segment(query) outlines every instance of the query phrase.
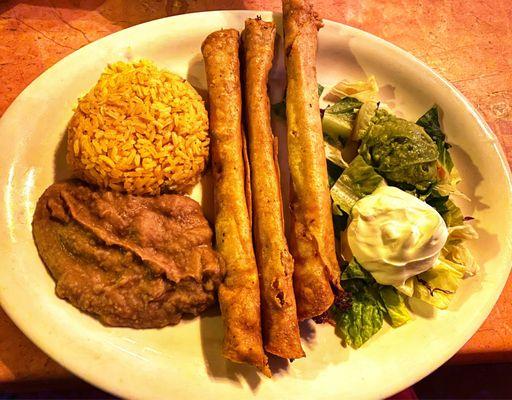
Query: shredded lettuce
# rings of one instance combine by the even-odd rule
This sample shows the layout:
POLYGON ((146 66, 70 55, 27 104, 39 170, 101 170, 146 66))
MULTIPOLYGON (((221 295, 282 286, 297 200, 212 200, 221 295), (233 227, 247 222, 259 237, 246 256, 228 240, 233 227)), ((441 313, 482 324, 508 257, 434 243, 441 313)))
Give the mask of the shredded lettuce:
POLYGON ((331 197, 334 203, 343 211, 350 213, 353 206, 359 199, 373 192, 378 186, 385 184, 384 180, 380 175, 376 173, 374 169, 365 162, 361 156, 357 156, 344 171, 331 189, 331 197))
POLYGON ((352 97, 357 99, 362 102, 372 101, 376 101, 377 99, 379 89, 376 80, 374 76, 369 76, 366 80, 351 82, 346 81, 342 81, 337 84, 331 89, 330 94, 334 95, 342 99, 346 97, 352 97))
POLYGON ((380 296, 387 311, 392 327, 398 327, 408 322, 411 318, 409 311, 405 303, 403 296, 394 288, 390 286, 381 286, 379 290, 380 296))

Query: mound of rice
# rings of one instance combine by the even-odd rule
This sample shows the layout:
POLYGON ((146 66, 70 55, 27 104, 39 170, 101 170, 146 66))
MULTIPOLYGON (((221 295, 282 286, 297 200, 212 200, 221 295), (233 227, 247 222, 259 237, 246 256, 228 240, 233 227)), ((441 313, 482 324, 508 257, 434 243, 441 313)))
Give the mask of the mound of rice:
POLYGON ((185 192, 197 183, 207 161, 209 144, 207 112, 201 97, 186 80, 170 72, 159 69, 151 62, 142 60, 134 63, 118 62, 108 66, 95 86, 79 101, 68 127, 68 146, 67 159, 77 176, 93 184, 135 194, 158 194, 164 191, 185 192))

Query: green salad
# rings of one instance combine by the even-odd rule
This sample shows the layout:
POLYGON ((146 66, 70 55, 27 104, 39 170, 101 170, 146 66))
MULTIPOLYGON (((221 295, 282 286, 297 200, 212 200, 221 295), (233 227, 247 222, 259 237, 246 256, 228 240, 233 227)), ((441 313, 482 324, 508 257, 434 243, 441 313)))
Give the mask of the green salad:
POLYGON ((407 299, 413 297, 440 309, 446 309, 463 279, 476 273, 478 266, 466 245, 466 240, 478 238, 469 222, 472 218, 464 217, 460 209, 453 201, 454 197, 466 197, 456 189, 461 180, 450 155, 450 147, 440 126, 438 106, 434 105, 415 122, 398 117, 384 107, 377 99, 378 87, 375 78, 371 77, 366 81, 352 83, 340 82, 329 94, 337 96, 337 102, 324 110, 322 119, 335 226, 340 236, 346 264, 342 272, 341 284, 350 299, 332 305, 330 312, 336 324, 336 331, 345 345, 358 348, 380 330, 385 321, 394 327, 399 327, 412 319, 407 299), (362 241, 367 250, 359 252, 365 261, 357 259, 349 242, 360 248, 358 241, 362 241), (428 225, 436 234, 423 239, 421 229, 428 225), (415 242, 420 248, 418 261, 411 255, 415 249, 409 242, 415 242), (413 270, 410 276, 395 272, 411 265, 413 270), (359 225, 350 238, 352 225, 357 220, 359 225), (428 253, 428 249, 437 246, 439 250, 434 254, 428 253), (436 222, 434 213, 442 218, 443 223, 436 222), (388 248, 383 252, 374 249, 379 246, 388 248), (404 219, 410 218, 412 223, 405 225, 404 219), (405 261, 398 256, 401 252, 405 254, 405 261), (418 229, 416 236, 409 233, 418 229), (410 209, 418 209, 416 215, 410 209))
MULTIPOLYGON (((321 111, 335 231, 341 246, 340 255, 344 262, 342 269, 341 282, 344 292, 329 310, 327 319, 334 323, 344 345, 358 348, 380 330, 385 321, 393 327, 399 327, 412 319, 408 299, 415 298, 439 309, 446 309, 463 279, 477 273, 479 267, 465 243, 478 237, 470 222, 472 218, 464 215, 453 199, 457 197, 468 200, 457 188, 461 180, 450 154, 450 146, 441 128, 438 106, 434 105, 415 122, 396 116, 378 100, 378 84, 373 76, 365 81, 339 83, 327 93, 337 101, 321 111)), ((275 113, 285 115, 284 102, 273 106, 275 113)), ((319 85, 319 94, 325 89, 319 85)))

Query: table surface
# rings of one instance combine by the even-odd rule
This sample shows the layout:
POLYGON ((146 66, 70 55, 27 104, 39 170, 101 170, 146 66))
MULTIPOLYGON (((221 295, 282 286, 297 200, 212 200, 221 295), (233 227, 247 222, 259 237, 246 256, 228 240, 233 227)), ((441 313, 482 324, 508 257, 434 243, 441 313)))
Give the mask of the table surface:
MULTIPOLYGON (((498 137, 507 155, 508 161, 512 161, 512 38, 512 8, 509 0, 379 0, 316 0, 316 8, 322 17, 347 24, 375 34, 409 51, 453 83, 476 107, 498 137)), ((130 26, 162 17, 184 13, 218 9, 244 9, 280 11, 280 1, 260 0, 138 0, 24 0, 26 1, 0 1, 0 116, 29 83, 50 66, 75 50, 97 39, 130 26)), ((0 383, 28 380, 69 378, 71 374, 44 354, 23 335, 0 308, 0 383)), ((512 361, 512 278, 507 285, 492 313, 476 334, 459 352, 452 361, 462 363, 512 361)))

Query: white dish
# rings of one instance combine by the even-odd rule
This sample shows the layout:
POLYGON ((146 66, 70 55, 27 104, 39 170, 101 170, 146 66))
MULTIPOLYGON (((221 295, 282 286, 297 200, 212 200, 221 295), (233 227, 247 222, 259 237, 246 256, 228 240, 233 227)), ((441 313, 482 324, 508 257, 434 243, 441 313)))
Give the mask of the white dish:
MULTIPOLYGON (((246 18, 262 15, 264 19, 281 18, 269 12, 226 11, 184 15, 150 22, 116 33, 83 48, 62 60, 39 77, 16 99, 0 121, 0 238, 0 301, 3 308, 30 339, 57 361, 82 378, 107 391, 129 398, 208 398, 237 399, 257 397, 262 399, 361 398, 383 398, 411 385, 449 359, 475 332, 493 307, 506 281, 512 260, 510 226, 512 219, 510 172, 499 144, 485 123, 463 96, 426 66, 404 51, 365 32, 329 21, 320 32, 318 74, 320 83, 331 84, 343 78, 353 79, 374 73, 381 87, 381 99, 405 116, 414 120, 436 102, 443 111, 443 126, 454 149, 454 157, 464 180, 463 189, 473 201, 463 205, 464 210, 475 217, 481 238, 472 244, 472 250, 483 267, 478 276, 465 281, 449 310, 441 312, 418 308, 414 321, 398 329, 385 329, 358 350, 344 349, 330 327, 309 325, 303 330, 310 332, 305 344, 307 357, 277 371, 271 380, 260 376, 249 366, 234 366, 221 358, 221 319, 215 313, 160 330, 139 330, 108 328, 54 296, 54 283, 39 258, 32 239, 31 222, 35 203, 46 187, 68 174, 64 158, 65 128, 77 98, 92 86, 108 62, 143 57, 186 77, 197 87, 206 88, 200 46, 207 34, 222 27, 242 28, 246 18)), ((282 79, 282 66, 273 73, 274 81, 282 79)))

